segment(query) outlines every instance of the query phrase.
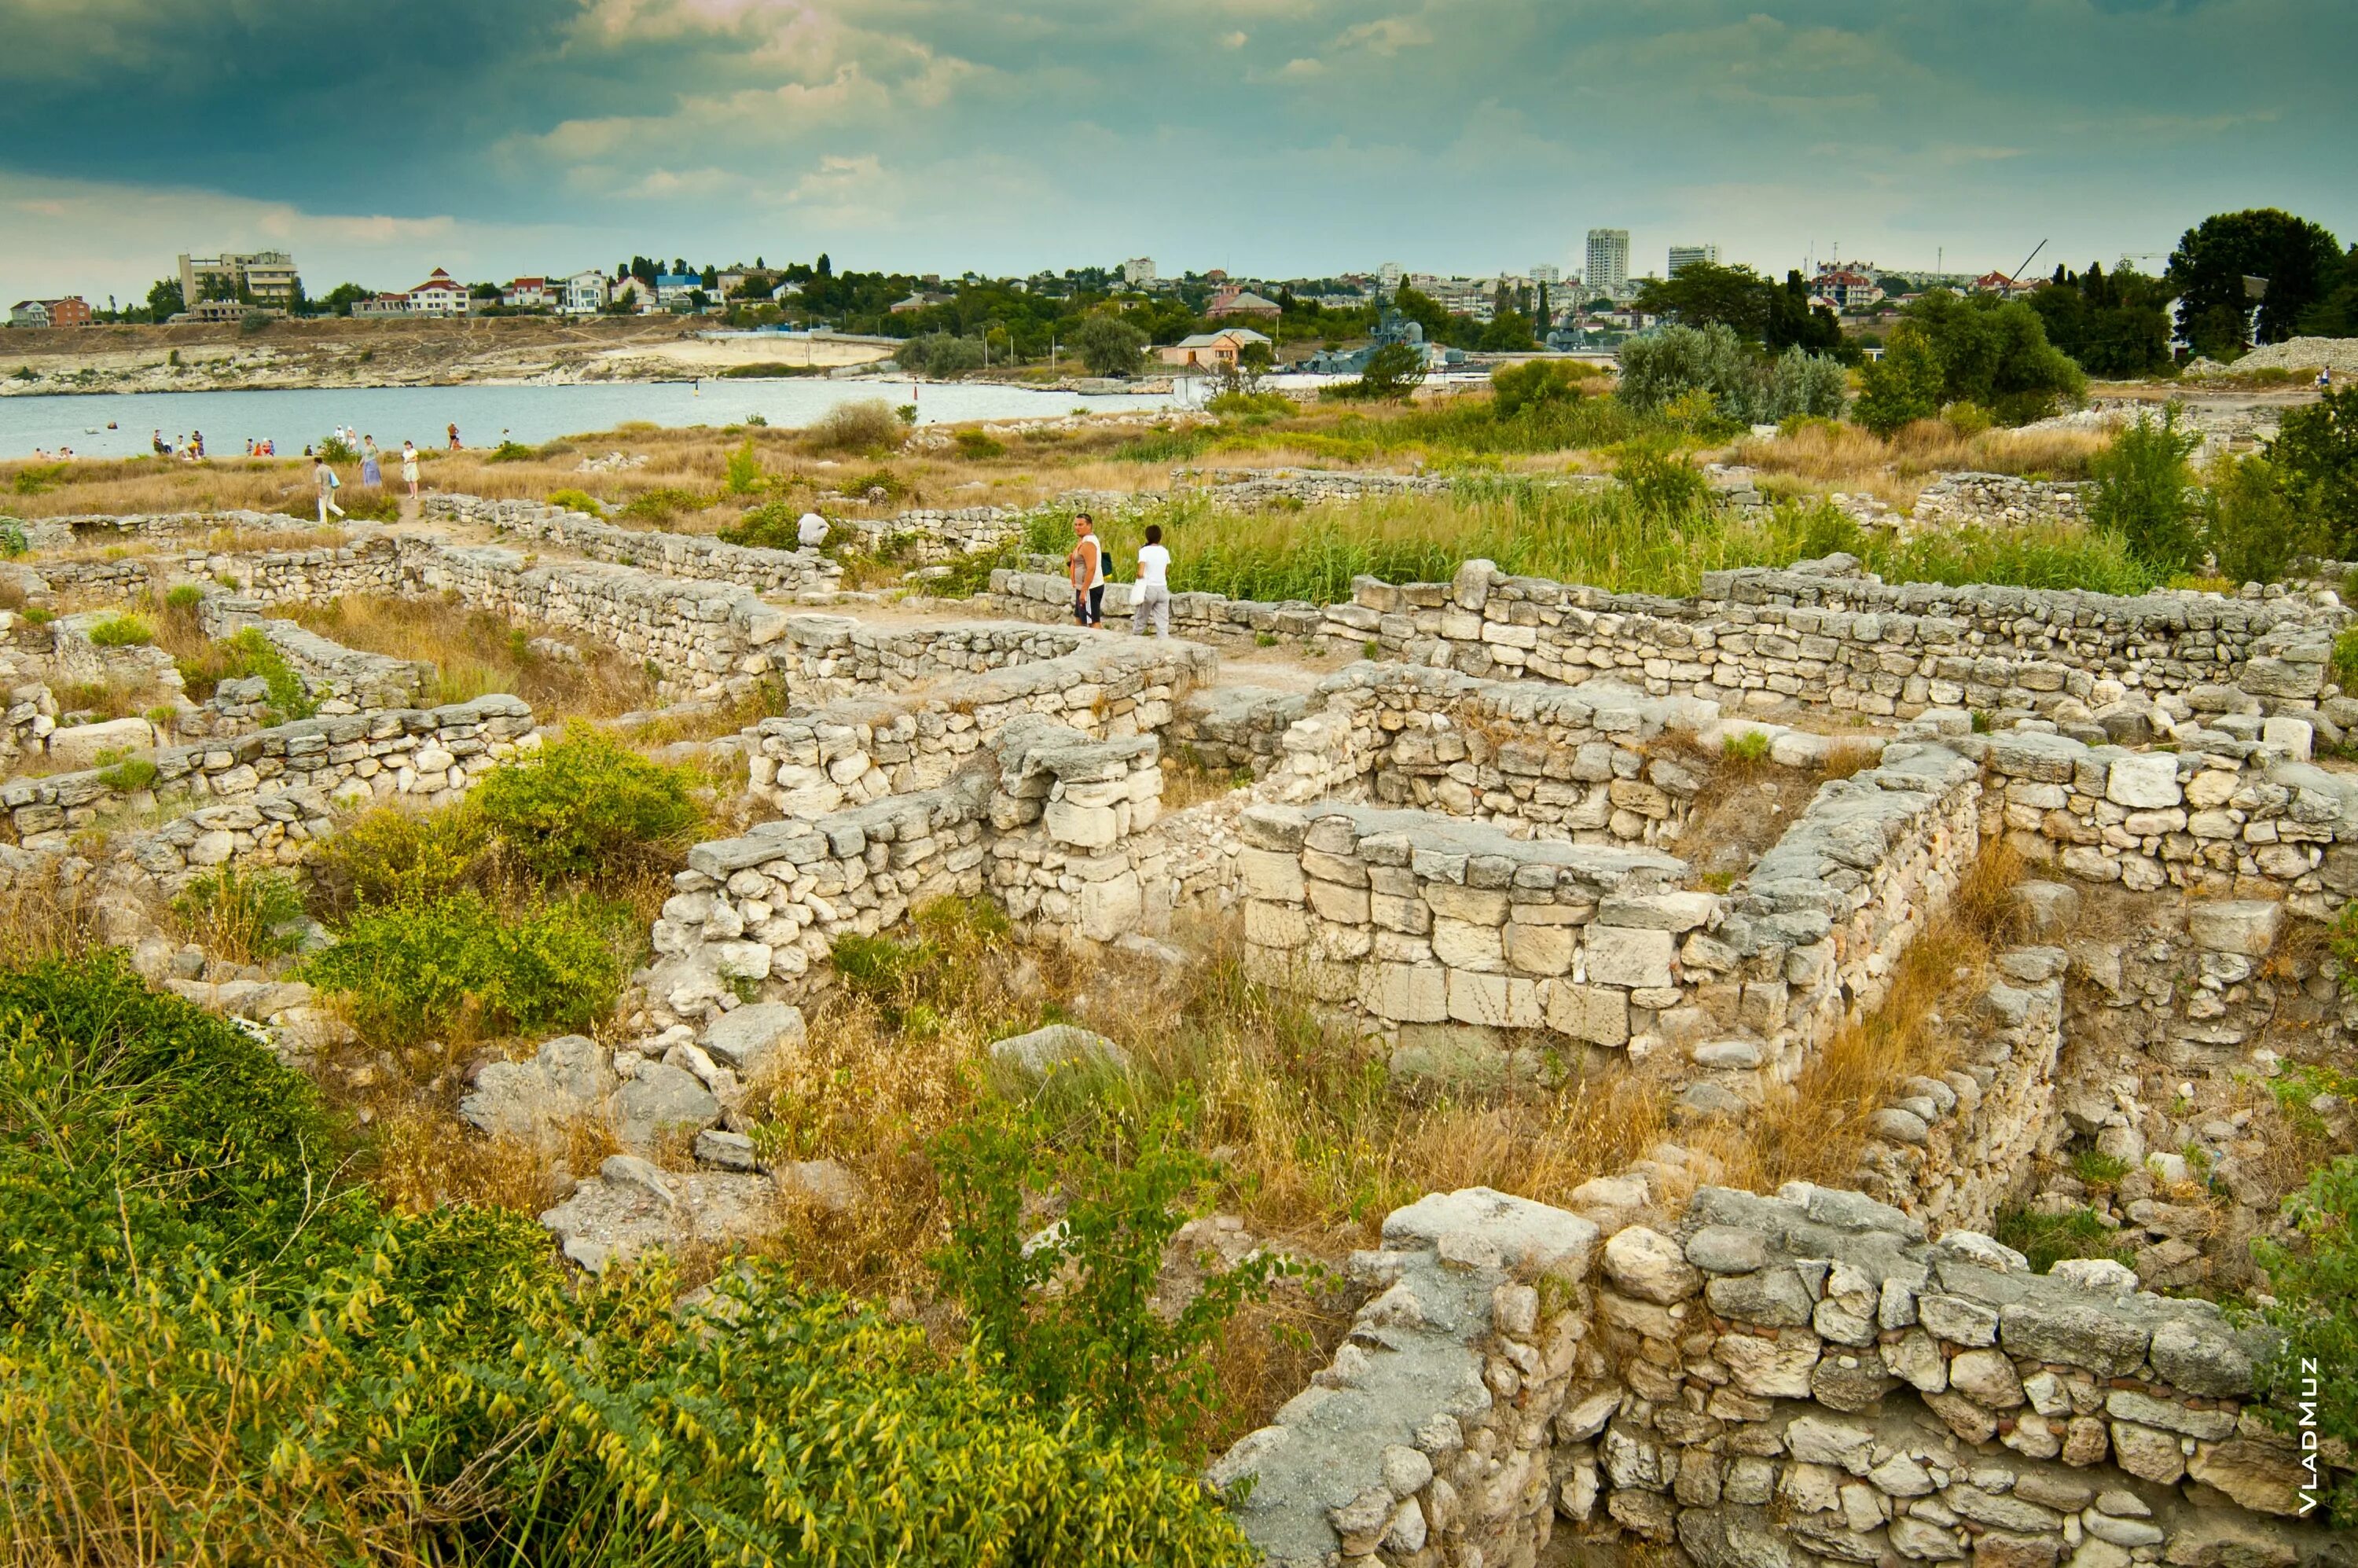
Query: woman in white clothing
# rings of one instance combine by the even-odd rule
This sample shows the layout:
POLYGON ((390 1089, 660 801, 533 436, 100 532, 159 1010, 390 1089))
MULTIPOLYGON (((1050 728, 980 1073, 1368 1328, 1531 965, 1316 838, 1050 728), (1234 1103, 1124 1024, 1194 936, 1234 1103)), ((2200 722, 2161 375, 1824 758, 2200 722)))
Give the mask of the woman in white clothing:
POLYGON ((1167 579, 1171 557, 1162 541, 1162 528, 1152 524, 1145 531, 1145 543, 1138 553, 1138 576, 1132 598, 1132 633, 1144 635, 1151 617, 1154 632, 1158 637, 1169 638, 1171 597, 1167 579))

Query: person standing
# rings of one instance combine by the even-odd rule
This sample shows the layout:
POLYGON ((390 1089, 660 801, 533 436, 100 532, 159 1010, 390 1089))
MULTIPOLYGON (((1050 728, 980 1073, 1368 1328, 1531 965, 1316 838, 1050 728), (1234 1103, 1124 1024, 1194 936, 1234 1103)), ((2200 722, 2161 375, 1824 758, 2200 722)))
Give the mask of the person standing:
POLYGON ((461 450, 459 428, 455 422, 451 422, 447 428, 449 449, 454 452, 461 450))
POLYGON ((1084 512, 1074 520, 1076 543, 1066 562, 1075 594, 1076 623, 1086 628, 1100 627, 1105 579, 1102 546, 1094 535, 1092 517, 1084 512))
POLYGON ((825 544, 829 533, 829 526, 821 514, 815 512, 806 512, 797 523, 797 543, 801 548, 816 550, 825 544))
POLYGON ((406 438, 403 446, 401 476, 407 488, 409 498, 416 499, 418 493, 419 460, 417 450, 413 442, 406 438))
POLYGON ((315 484, 319 505, 319 521, 321 527, 326 525, 330 513, 340 519, 346 515, 334 498, 335 492, 340 486, 340 481, 323 453, 315 463, 315 484))
POLYGON ((362 441, 362 484, 373 489, 382 486, 381 454, 372 436, 364 436, 362 441))
POLYGON ((1155 635, 1167 639, 1170 635, 1171 596, 1168 582, 1170 553, 1162 543, 1162 529, 1158 524, 1145 529, 1145 543, 1139 551, 1137 579, 1132 599, 1132 634, 1145 635, 1151 616, 1155 635))

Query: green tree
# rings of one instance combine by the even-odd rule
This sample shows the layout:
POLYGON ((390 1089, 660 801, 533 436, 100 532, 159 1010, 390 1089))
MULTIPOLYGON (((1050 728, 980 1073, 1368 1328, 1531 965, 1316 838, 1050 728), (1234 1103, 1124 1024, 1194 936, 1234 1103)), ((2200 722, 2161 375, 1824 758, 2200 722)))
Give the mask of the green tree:
POLYGON ((2339 282, 2342 257, 2334 236, 2321 226, 2271 207, 2215 215, 2185 232, 2169 260, 2168 276, 2180 297, 2180 329, 2198 352, 2215 358, 2233 358, 2246 347, 2245 331, 2252 307, 2244 280, 2248 276, 2267 279, 2266 294, 2258 303, 2256 342, 2273 342, 2294 335, 2303 316, 2339 282))
POLYGON ((2170 290, 2163 281, 2126 269, 2109 275, 2093 263, 2084 273, 2073 275, 2060 265, 2054 282, 2031 293, 2028 302, 2039 314, 2050 341, 2091 374, 2108 376, 2151 375, 2170 368, 2169 323, 2166 308, 2170 290))
POLYGON ((2277 438, 2269 444, 2266 454, 2289 498, 2306 514, 2315 518, 2330 534, 2338 556, 2358 548, 2358 387, 2330 392, 2313 403, 2284 411, 2277 438))
POLYGON ((1887 437, 1909 423, 1936 416, 1942 406, 1945 380, 1942 366, 1927 330, 1919 323, 1903 321, 1894 331, 1883 354, 1862 367, 1862 393, 1854 413, 1858 422, 1879 436, 1887 437))
POLYGON ((1796 347, 1816 353, 1842 352, 1846 359, 1855 360, 1855 353, 1846 349, 1844 333, 1833 310, 1823 305, 1812 305, 1811 287, 1797 269, 1789 270, 1784 285, 1769 297, 1769 315, 1765 332, 1765 343, 1771 349, 1796 347))
POLYGON ((2049 415, 2064 400, 2076 401, 2085 394, 2085 373, 2049 341, 2039 315, 2028 304, 1980 294, 1964 298, 1945 290, 1931 290, 1909 308, 1905 318, 1921 330, 1942 372, 1940 405, 1966 401, 1989 409, 2000 422, 2016 426, 2049 415))
POLYGON ((1484 351, 1503 352, 1523 351, 1533 348, 1535 341, 1530 319, 1519 311, 1510 309, 1495 315, 1493 320, 1483 326, 1478 345, 1484 351))
POLYGON ((354 283, 347 282, 338 286, 314 304, 320 314, 340 317, 350 317, 353 305, 371 297, 371 291, 354 283))
POLYGON ((1091 374, 1101 376, 1127 376, 1138 371, 1147 341, 1146 333, 1116 315, 1098 314, 1085 319, 1072 336, 1072 345, 1091 374))
POLYGON ((2174 403, 2157 419, 2143 416, 2119 432, 2113 444, 2090 465, 2093 487, 2088 504, 2089 521, 2097 528, 2118 535, 2138 558, 2162 577, 2182 572, 2194 564, 2200 547, 2199 503, 2188 459, 2200 444, 2200 434, 2178 428, 2179 407, 2174 403))
POLYGON ((1493 412, 1498 419, 1510 419, 1527 408, 1575 400, 1582 395, 1577 382, 1564 364, 1541 358, 1494 370, 1491 379, 1494 395, 1493 412))
POLYGON ((1358 396, 1386 399, 1408 398, 1426 376, 1425 354, 1409 344, 1390 343, 1377 349, 1366 364, 1354 391, 1358 396))
POLYGON ((2358 243, 2353 243, 2342 256, 2338 274, 2322 297, 2303 315, 2299 328, 2302 334, 2332 337, 2358 337, 2358 243))
POLYGON ((1755 343, 1765 341, 1778 288, 1747 265, 1726 265, 1697 261, 1682 267, 1676 276, 1667 279, 1646 279, 1636 301, 1640 311, 1668 318, 1682 325, 1700 328, 1717 322, 1731 328, 1740 339, 1755 343))
POLYGON ((176 279, 160 279, 152 285, 147 296, 147 308, 152 320, 159 322, 188 308, 182 296, 181 287, 176 279))
POLYGON ((1428 342, 1441 343, 1447 341, 1453 330, 1454 319, 1438 301, 1403 281, 1396 291, 1393 301, 1394 308, 1407 318, 1419 323, 1428 342))
POLYGON ((2293 503, 2275 466, 2262 454, 2248 454, 2241 458, 2218 461, 2210 472, 2208 533, 2210 547, 2221 574, 2235 583, 2280 581, 2295 557, 2331 552, 2331 539, 2320 518, 2293 503))

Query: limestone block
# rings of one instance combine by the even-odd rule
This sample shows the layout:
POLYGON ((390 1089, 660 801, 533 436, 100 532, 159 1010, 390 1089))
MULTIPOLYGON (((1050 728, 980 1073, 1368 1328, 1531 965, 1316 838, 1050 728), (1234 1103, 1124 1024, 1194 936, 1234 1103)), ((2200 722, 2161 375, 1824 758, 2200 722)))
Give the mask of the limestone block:
POLYGON ((2237 954, 2252 957, 2266 957, 2273 948, 2283 920, 2283 905, 2268 900, 2200 901, 2188 907, 2189 932, 2197 945, 2212 951, 2237 954))
POLYGON ((1572 1038, 1613 1048, 1625 1045, 1629 1038, 1628 993, 1609 987, 1576 984, 1561 979, 1546 982, 1545 1017, 1548 1028, 1572 1038))
POLYGON ((1253 900, 1248 903, 1245 913, 1245 937, 1249 946, 1289 950, 1307 945, 1311 935, 1311 920, 1303 909, 1289 904, 1253 900))
POLYGON ((1583 945, 1585 978, 1593 984, 1641 988, 1661 988, 1671 986, 1674 937, 1668 930, 1591 925, 1586 928, 1583 945))
POLYGON ((1503 1028, 1538 1028, 1542 1021, 1536 981, 1454 968, 1447 973, 1448 1016, 1457 1022, 1503 1028))
POLYGON ((2134 753, 2115 758, 2106 774, 2105 797, 2114 803, 2136 809, 2153 809, 2179 806, 2184 797, 2176 779, 2177 757, 2172 752, 2134 753))
POLYGON ((1504 929, 1504 957, 1514 968, 1531 975, 1560 976, 1571 971, 1577 942, 1575 929, 1565 925, 1537 925, 1511 920, 1504 929))
POLYGON ((1431 938, 1435 957, 1451 968, 1479 971, 1496 971, 1504 965, 1502 933, 1496 925, 1478 925, 1452 918, 1435 918, 1431 938))
POLYGON ((1438 1022, 1447 1019, 1449 971, 1434 964, 1380 963, 1362 966, 1359 985, 1359 1004, 1373 1016, 1392 1022, 1438 1022))
POLYGON ((1291 853, 1247 848, 1238 851, 1237 865, 1245 894, 1248 898, 1287 903, 1301 903, 1304 896, 1304 881, 1298 859, 1291 853))
POLYGON ((1668 1304, 1690 1296, 1702 1287, 1703 1273, 1687 1261, 1678 1243, 1643 1226, 1633 1226, 1616 1233, 1604 1248, 1604 1264, 1607 1275, 1620 1292, 1648 1302, 1668 1304))

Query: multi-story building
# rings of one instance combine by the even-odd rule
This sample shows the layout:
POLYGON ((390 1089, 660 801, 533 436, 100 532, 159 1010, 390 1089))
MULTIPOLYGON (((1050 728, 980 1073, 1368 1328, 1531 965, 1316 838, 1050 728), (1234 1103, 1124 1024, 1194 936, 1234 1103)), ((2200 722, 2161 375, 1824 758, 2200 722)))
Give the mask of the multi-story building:
POLYGON ((404 293, 378 293, 352 302, 351 311, 352 317, 362 319, 379 319, 406 316, 411 313, 410 297, 404 293))
POLYGON ((562 297, 558 308, 561 313, 570 315, 594 315, 600 313, 612 298, 611 284, 601 271, 592 267, 563 280, 561 286, 562 297))
POLYGON ((449 317, 464 316, 468 309, 468 291, 443 269, 437 267, 427 279, 407 291, 410 315, 449 317))
POLYGON ((1151 288, 1157 281, 1156 266, 1152 257, 1141 256, 1126 260, 1121 265, 1121 274, 1125 286, 1135 288, 1151 288))
POLYGON ((1385 262, 1379 267, 1378 279, 1384 291, 1389 294, 1397 291, 1405 275, 1401 264, 1395 262, 1385 262))
POLYGON ((92 325, 92 308, 78 296, 70 296, 59 298, 18 301, 10 310, 10 325, 20 327, 68 327, 92 325))
POLYGON ((1547 286, 1552 290, 1561 281, 1561 273, 1558 267, 1550 264, 1537 264, 1531 268, 1530 276, 1531 282, 1547 286))
POLYGON ((1674 279, 1685 266, 1698 263, 1718 265, 1721 258, 1720 247, 1714 243, 1674 244, 1668 248, 1666 276, 1674 279))
POLYGON ((1812 285, 1813 297, 1838 310, 1858 308, 1881 301, 1885 293, 1870 273, 1836 264, 1830 264, 1821 269, 1812 285))
POLYGON ((200 257, 183 253, 178 256, 179 278, 184 304, 191 308, 209 294, 250 298, 257 304, 283 308, 291 308, 298 280, 297 266, 288 253, 273 251, 200 257))
POLYGON ((1624 229, 1594 228, 1587 232, 1585 277, 1595 295, 1616 298, 1627 291, 1629 278, 1629 232, 1624 229))
POLYGON ((517 277, 501 287, 501 303, 509 308, 526 310, 549 308, 555 304, 561 291, 561 286, 546 277, 517 277))

